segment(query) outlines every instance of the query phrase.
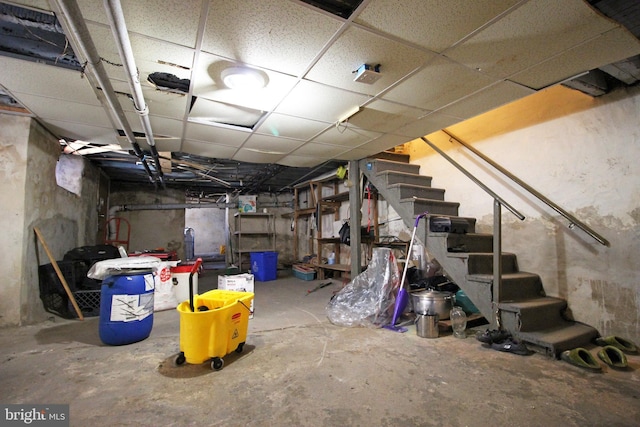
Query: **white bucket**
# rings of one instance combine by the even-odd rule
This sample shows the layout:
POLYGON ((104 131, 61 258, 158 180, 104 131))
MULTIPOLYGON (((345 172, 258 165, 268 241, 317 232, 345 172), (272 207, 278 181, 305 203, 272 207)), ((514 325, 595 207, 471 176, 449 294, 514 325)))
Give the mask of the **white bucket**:
MULTIPOLYGON (((174 294, 178 303, 189 300, 189 278, 193 265, 184 265, 184 266, 171 267, 171 273, 173 284, 174 284, 173 289, 174 294)), ((193 295, 198 294, 198 274, 197 272, 193 274, 192 284, 193 286, 193 295)))

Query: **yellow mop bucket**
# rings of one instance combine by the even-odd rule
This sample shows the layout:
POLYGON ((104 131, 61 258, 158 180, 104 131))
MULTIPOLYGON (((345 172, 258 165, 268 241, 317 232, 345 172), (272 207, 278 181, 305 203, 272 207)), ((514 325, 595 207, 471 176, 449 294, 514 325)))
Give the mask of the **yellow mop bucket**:
POLYGON ((225 365, 222 357, 234 351, 241 353, 246 340, 250 311, 251 302, 255 293, 247 292, 220 290, 215 289, 200 295, 190 295, 190 300, 181 302, 177 307, 180 317, 180 352, 175 361, 178 366, 186 362, 193 364, 201 364, 210 359, 212 369, 219 370, 225 365))

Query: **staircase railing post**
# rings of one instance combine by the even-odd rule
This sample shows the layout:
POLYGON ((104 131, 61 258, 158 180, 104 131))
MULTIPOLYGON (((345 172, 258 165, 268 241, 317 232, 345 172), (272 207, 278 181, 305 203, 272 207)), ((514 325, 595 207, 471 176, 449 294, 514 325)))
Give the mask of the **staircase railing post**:
POLYGON ((502 268, 501 229, 501 203, 496 199, 494 199, 493 238, 493 273, 492 296, 493 313, 492 326, 496 329, 500 329, 500 320, 499 305, 501 297, 502 287, 502 268))

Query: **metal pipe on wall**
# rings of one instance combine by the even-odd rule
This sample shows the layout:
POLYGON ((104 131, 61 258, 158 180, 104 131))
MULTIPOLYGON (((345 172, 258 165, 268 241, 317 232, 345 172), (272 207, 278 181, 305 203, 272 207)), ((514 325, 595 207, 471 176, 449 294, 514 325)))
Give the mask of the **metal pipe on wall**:
POLYGON ((116 97, 115 93, 101 59, 93 42, 76 1, 67 1, 59 0, 52 3, 62 25, 73 37, 72 43, 79 54, 85 58, 90 68, 91 73, 84 72, 90 78, 96 79, 98 90, 94 90, 98 98, 104 100, 108 106, 111 113, 111 119, 124 133, 148 175, 151 183, 155 184, 156 179, 147 162, 144 153, 137 142, 120 104, 116 97))
POLYGON ((160 182, 164 185, 162 172, 158 153, 156 148, 151 125, 148 114, 149 110, 144 97, 139 79, 139 74, 135 62, 121 4, 119 0, 104 0, 104 4, 107 15, 124 68, 126 72, 133 99, 135 109, 139 115, 142 126, 155 163, 157 173, 160 182))

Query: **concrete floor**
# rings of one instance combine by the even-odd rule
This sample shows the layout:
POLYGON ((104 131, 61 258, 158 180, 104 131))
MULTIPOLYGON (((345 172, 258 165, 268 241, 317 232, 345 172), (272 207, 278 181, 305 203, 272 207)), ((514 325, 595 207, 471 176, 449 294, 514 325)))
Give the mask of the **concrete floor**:
MULTIPOLYGON (((99 318, 88 318, 84 321, 66 320, 56 317, 40 325, 0 329, 0 403, 46 404, 69 403, 71 426, 481 426, 640 426, 640 356, 630 356, 631 369, 619 372, 604 367, 602 373, 591 373, 542 355, 520 356, 484 348, 473 336, 460 340, 443 331, 438 339, 420 338, 412 326, 404 335, 384 329, 346 328, 330 325, 323 311, 331 295, 341 287, 341 282, 306 295, 319 281, 306 282, 293 277, 279 277, 278 281, 256 282, 255 317, 250 322, 245 352, 226 356, 224 369, 212 372, 208 364, 175 366, 174 360, 179 348, 179 316, 175 310, 155 312, 152 334, 140 343, 114 347, 101 344, 98 334, 99 318)), ((199 279, 201 292, 216 287, 217 275, 207 270, 199 279)))

